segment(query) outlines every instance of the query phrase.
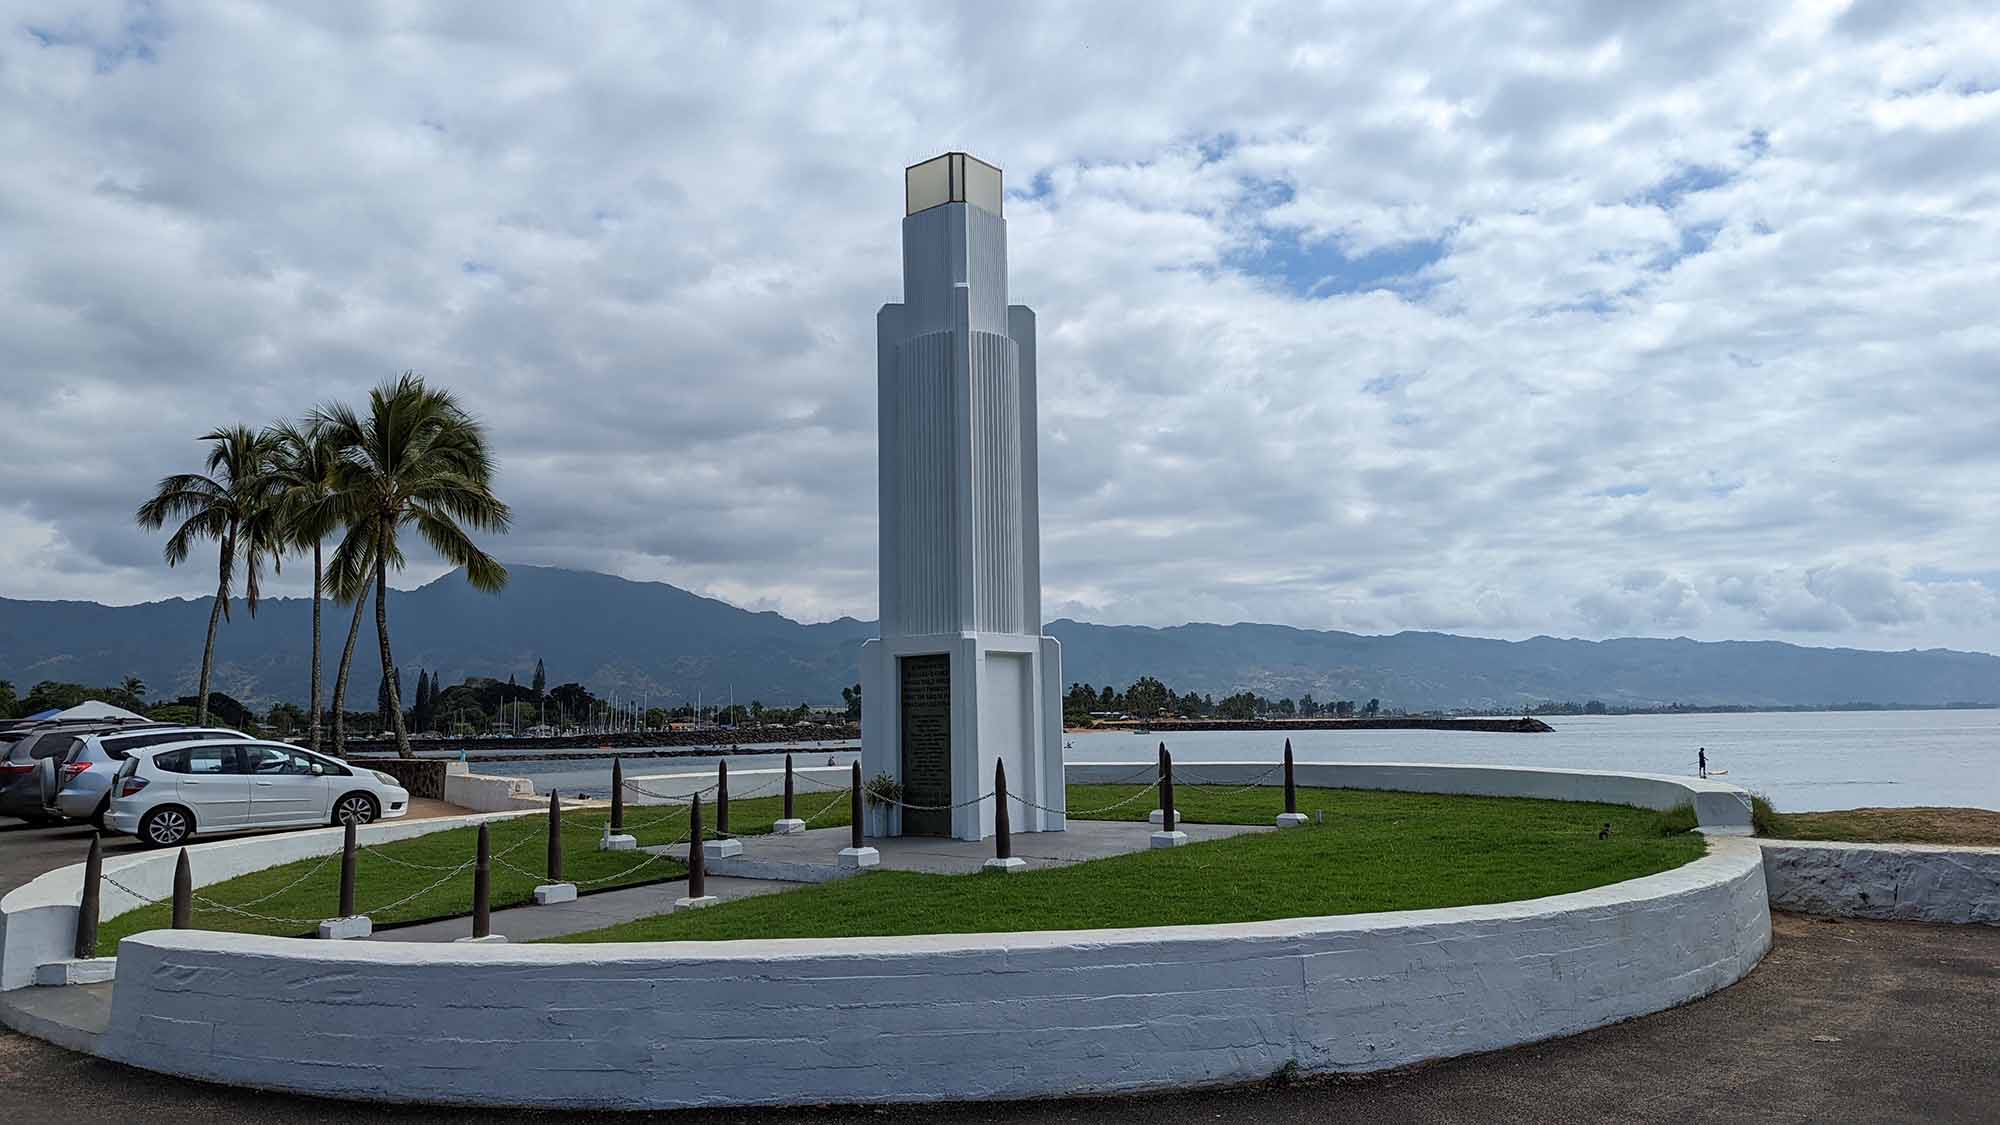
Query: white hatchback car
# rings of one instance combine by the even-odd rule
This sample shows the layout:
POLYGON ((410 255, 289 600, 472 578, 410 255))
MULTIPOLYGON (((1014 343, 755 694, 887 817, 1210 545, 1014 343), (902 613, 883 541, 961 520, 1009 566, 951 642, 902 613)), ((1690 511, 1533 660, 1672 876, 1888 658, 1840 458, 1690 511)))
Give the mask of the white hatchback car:
POLYGON ((116 775, 106 827, 152 846, 176 846, 195 834, 271 828, 311 826, 400 818, 408 812, 409 794, 393 776, 280 743, 236 739, 176 743, 133 750, 116 775))

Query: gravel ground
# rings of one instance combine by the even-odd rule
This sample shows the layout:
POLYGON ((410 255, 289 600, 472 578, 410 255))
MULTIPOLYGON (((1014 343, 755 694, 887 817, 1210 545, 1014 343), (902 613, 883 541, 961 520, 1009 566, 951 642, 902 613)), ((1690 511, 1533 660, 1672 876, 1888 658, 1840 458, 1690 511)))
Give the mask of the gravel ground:
MULTIPOLYGON (((628 1115, 623 1120, 782 1122, 950 1121, 955 1125, 992 1123, 1253 1121, 1478 1122, 1992 1122, 2000 1110, 2000 929, 1873 922, 1836 923, 1775 914, 1776 947, 1750 977, 1719 994, 1683 1007, 1567 1039, 1386 1074, 1150 1097, 941 1107, 628 1115)), ((137 1120, 158 1123, 547 1121, 564 1114, 383 1108, 214 1087, 127 1069, 0 1031, 0 1083, 27 1120, 50 1123, 137 1120)))

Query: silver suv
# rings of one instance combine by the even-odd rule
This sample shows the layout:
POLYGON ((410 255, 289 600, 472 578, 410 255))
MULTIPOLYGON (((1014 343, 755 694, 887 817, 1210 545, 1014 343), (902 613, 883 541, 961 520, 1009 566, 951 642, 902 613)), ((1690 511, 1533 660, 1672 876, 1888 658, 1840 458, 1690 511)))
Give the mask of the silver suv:
POLYGON ((62 761, 59 791, 52 808, 63 817, 75 819, 87 818, 101 830, 111 801, 113 777, 132 750, 178 742, 230 738, 249 738, 241 732, 229 728, 171 726, 134 731, 120 731, 83 734, 73 739, 62 761))
POLYGON ((104 720, 52 720, 12 729, 0 735, 0 816, 18 817, 34 824, 54 824, 60 820, 51 807, 61 787, 60 763, 77 735, 126 730, 151 729, 169 725, 155 722, 104 720))

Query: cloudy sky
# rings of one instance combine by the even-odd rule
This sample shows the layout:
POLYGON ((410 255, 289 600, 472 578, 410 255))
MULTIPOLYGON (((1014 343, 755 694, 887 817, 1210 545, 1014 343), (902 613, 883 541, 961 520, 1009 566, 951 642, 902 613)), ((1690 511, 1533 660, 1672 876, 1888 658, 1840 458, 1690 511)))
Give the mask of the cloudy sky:
POLYGON ((155 478, 197 466, 203 429, 297 413, 411 367, 460 392, 492 428, 517 529, 493 547, 504 558, 654 578, 807 619, 875 613, 874 309, 898 296, 902 165, 960 147, 1006 168, 1014 298, 1040 314, 1045 598, 1050 614, 1124 623, 1256 620, 1377 632, 1419 627, 1492 635, 1760 637, 1870 647, 2000 648, 2000 16, 1989 2, 1405 3, 1187 5, 825 5, 152 3, 11 0, 0 9, 0 524, 0 596, 128 602, 205 591, 207 568, 167 569, 130 514, 155 478))

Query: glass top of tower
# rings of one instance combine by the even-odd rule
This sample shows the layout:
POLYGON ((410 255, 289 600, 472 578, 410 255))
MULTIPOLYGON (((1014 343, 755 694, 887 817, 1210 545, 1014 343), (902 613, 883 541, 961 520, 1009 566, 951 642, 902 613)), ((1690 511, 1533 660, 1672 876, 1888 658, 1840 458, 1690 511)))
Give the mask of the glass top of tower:
POLYGON ((906 215, 913 215, 929 208, 952 202, 967 203, 997 215, 1002 214, 1002 173, 1000 169, 962 152, 944 154, 906 168, 906 215))

